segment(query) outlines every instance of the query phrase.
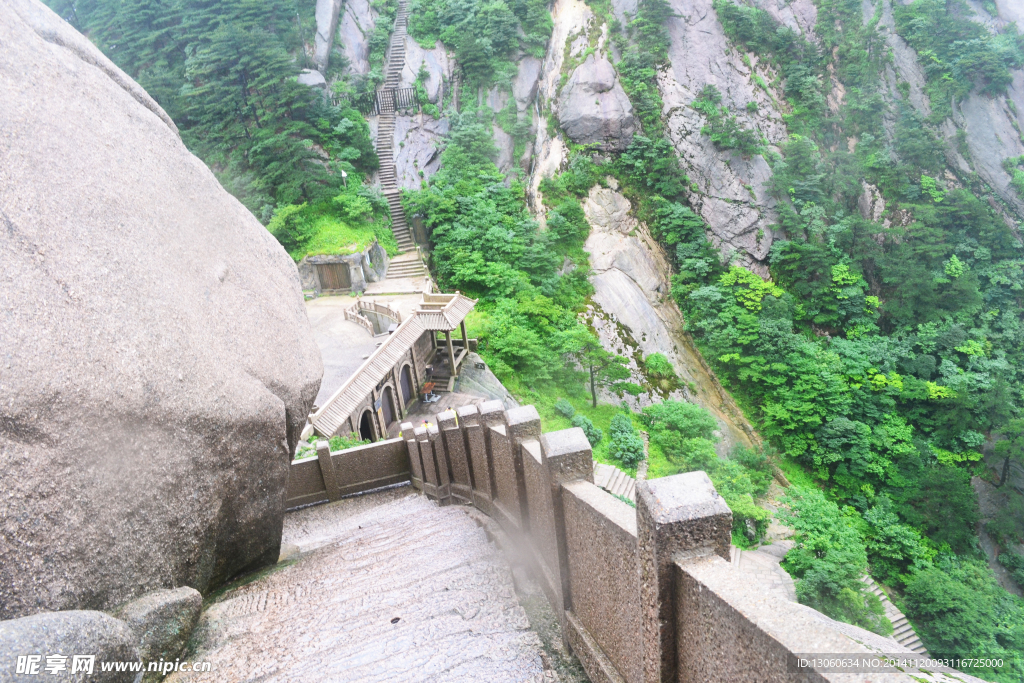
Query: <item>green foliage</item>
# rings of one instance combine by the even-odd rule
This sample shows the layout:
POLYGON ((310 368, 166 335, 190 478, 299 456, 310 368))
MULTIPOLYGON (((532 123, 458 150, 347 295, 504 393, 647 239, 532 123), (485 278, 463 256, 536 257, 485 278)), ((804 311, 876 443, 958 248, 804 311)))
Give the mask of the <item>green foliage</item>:
POLYGON ((677 379, 675 371, 671 363, 665 355, 661 353, 654 353, 645 358, 644 363, 647 374, 652 378, 658 380, 662 380, 673 381, 677 379))
POLYGON ((306 62, 303 43, 312 42, 313 14, 298 12, 293 1, 275 0, 255 4, 247 0, 172 0, 156 3, 145 0, 94 0, 71 3, 54 0, 54 6, 95 42, 119 67, 139 82, 174 119, 187 146, 213 168, 223 185, 266 222, 276 204, 319 203, 336 194, 342 186, 340 170, 373 171, 378 163, 365 121, 353 108, 326 104, 308 87, 298 84, 296 77, 306 62))
POLYGON ((797 595, 799 600, 835 619, 851 623, 884 635, 891 633, 892 627, 885 617, 879 599, 867 590, 860 578, 867 572, 867 552, 864 540, 857 528, 855 511, 849 508, 841 509, 816 489, 789 493, 782 501, 790 506, 781 510, 778 515, 781 520, 795 529, 797 544, 785 557, 783 565, 797 580, 797 595))
MULTIPOLYGON (((765 10, 734 4, 729 0, 715 0, 714 7, 727 35, 733 43, 762 57, 770 57, 779 65, 785 84, 785 96, 792 110, 785 118, 791 132, 802 133, 818 129, 826 111, 824 91, 824 61, 816 46, 789 28, 778 24, 765 10)), ((734 119, 730 126, 723 115, 719 134, 732 141, 734 135, 740 135, 734 119)), ((747 138, 741 144, 738 137, 736 146, 747 145, 752 149, 757 138, 747 138)), ((704 92, 701 97, 709 109, 719 103, 704 98, 704 92)))
POLYGON ((643 442, 633 425, 629 416, 623 412, 613 416, 609 432, 610 437, 609 456, 621 462, 627 468, 634 468, 643 460, 644 454, 643 442))
POLYGON ((297 262, 307 255, 324 254, 349 254, 364 250, 376 238, 390 256, 397 254, 397 247, 387 217, 387 205, 383 197, 378 197, 373 189, 359 184, 356 177, 347 189, 329 200, 314 204, 280 205, 275 209, 267 228, 297 262))
POLYGON ((910 4, 895 6, 893 10, 897 32, 917 51, 927 79, 929 96, 933 106, 933 116, 936 123, 949 114, 951 100, 963 100, 977 86, 984 95, 997 95, 1003 93, 1012 80, 1010 70, 1021 66, 1024 62, 1021 42, 1012 27, 994 35, 986 27, 972 20, 972 11, 964 0, 916 0, 910 4))
POLYGON ((1011 545, 1024 543, 1024 496, 1012 489, 1007 492, 1007 499, 997 510, 994 516, 985 525, 986 531, 1004 548, 1011 547, 1011 545))
POLYGON ((472 87, 485 87, 514 75, 516 55, 520 49, 536 57, 542 57, 554 24, 544 0, 413 0, 409 4, 408 32, 424 47, 432 47, 438 39, 454 50, 456 59, 468 84, 472 87))
POLYGON ((998 560, 1011 574, 1014 580, 1020 587, 1024 587, 1024 555, 1008 551, 1000 554, 998 560))
POLYGON ((554 408, 565 417, 571 420, 574 416, 576 412, 575 409, 570 402, 563 398, 561 398, 554 404, 554 408))
POLYGON ((578 249, 588 230, 577 203, 574 207, 567 193, 550 215, 557 214, 555 229, 540 231, 525 207, 525 187, 516 179, 507 180, 492 162, 496 155, 488 118, 469 111, 453 116, 451 132, 441 158, 441 167, 425 189, 404 194, 403 200, 408 216, 420 215, 431 234, 433 262, 440 287, 445 291, 459 290, 480 299, 478 307, 487 317, 478 332, 481 352, 499 378, 535 388, 548 383, 574 387, 594 386, 612 387, 623 380, 624 360, 602 351, 594 336, 576 319, 591 291, 585 257, 578 249), (558 273, 566 258, 576 261, 577 267, 563 274, 558 273))
POLYGON ((693 103, 693 107, 703 114, 708 122, 701 129, 701 134, 707 134, 719 150, 735 149, 744 156, 759 154, 764 150, 756 130, 742 128, 736 119, 721 102, 721 93, 714 85, 708 84, 702 89, 693 103))
POLYGON ((917 626, 917 632, 933 657, 963 656, 967 653, 983 653, 984 657, 1003 658, 1006 664, 1002 670, 971 669, 972 675, 980 675, 995 681, 1019 681, 1024 674, 1024 664, 1019 656, 1024 649, 1024 601, 1000 588, 984 561, 944 554, 937 558, 935 564, 917 572, 909 579, 904 595, 904 612, 917 626))
POLYGON ((346 435, 337 435, 330 438, 329 443, 331 451, 338 451, 362 445, 369 444, 369 440, 362 439, 355 433, 351 433, 346 435))
POLYGON ((595 426, 593 422, 586 416, 580 414, 572 417, 571 422, 573 427, 581 428, 584 432, 591 446, 595 446, 603 439, 603 433, 601 429, 595 426))

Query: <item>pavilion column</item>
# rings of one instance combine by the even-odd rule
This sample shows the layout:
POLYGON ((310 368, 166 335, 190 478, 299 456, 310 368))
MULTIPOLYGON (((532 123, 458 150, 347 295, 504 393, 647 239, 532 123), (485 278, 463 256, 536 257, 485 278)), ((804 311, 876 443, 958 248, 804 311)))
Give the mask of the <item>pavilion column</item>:
POLYGON ((463 350, 468 353, 469 350, 468 345, 468 338, 465 320, 460 321, 461 335, 462 333, 463 350))
POLYGON ((455 358, 452 340, 451 331, 447 330, 446 329, 445 334, 446 339, 451 372, 453 378, 456 374, 455 358))

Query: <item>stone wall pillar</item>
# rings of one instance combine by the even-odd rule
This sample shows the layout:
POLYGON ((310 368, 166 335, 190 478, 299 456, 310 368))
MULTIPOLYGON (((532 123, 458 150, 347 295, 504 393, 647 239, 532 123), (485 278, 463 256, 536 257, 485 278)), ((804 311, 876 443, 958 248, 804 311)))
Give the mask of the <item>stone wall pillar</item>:
POLYGON ((522 445, 524 441, 539 439, 541 432, 541 423, 539 415, 535 407, 530 405, 511 409, 506 412, 506 417, 515 473, 516 491, 516 496, 518 503, 518 514, 524 530, 529 530, 529 516, 524 473, 522 445))
POLYGON ((440 480, 430 441, 429 441, 426 427, 417 427, 414 432, 423 467, 423 489, 428 498, 439 500, 440 496, 439 492, 440 480))
POLYGON ((480 414, 476 406, 468 404, 457 409, 457 416, 465 438, 465 444, 469 459, 473 504, 487 515, 492 516, 491 502, 493 498, 490 461, 483 427, 480 414))
POLYGON ((411 483, 416 489, 424 490, 424 474, 422 461, 414 426, 409 422, 403 422, 400 427, 402 436, 405 440, 407 447, 409 456, 411 472, 411 483))
POLYGON ((674 595, 675 562, 717 554, 726 560, 730 559, 732 513, 703 470, 652 480, 637 482, 637 525, 639 552, 642 666, 644 683, 674 683, 677 679, 677 652, 674 595))
POLYGON ((494 516, 507 532, 517 534, 522 530, 518 485, 514 457, 507 424, 507 415, 501 402, 494 400, 482 403, 479 410, 484 432, 490 467, 492 498, 492 508, 494 516))
POLYGON ((450 466, 439 430, 436 425, 431 425, 426 428, 426 435, 432 451, 438 479, 437 496, 439 502, 442 506, 451 504, 451 483, 450 466))
POLYGON ((469 460, 465 440, 454 410, 448 410, 436 415, 437 425, 440 431, 444 449, 447 455, 452 477, 451 484, 451 493, 463 502, 471 503, 473 499, 469 460))

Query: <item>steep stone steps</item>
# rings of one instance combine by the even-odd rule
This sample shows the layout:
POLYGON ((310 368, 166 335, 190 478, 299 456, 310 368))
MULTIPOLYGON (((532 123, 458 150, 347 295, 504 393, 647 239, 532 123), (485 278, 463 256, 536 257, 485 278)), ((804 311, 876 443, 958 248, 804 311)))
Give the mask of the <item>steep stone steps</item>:
MULTIPOLYGON (((416 244, 408 225, 401 201, 394 160, 395 115, 393 111, 379 115, 376 144, 376 149, 381 165, 378 175, 381 187, 388 202, 392 219, 392 230, 401 253, 415 252, 416 244)), ((408 11, 405 0, 400 0, 395 22, 395 27, 391 37, 387 63, 385 67, 385 80, 381 90, 393 90, 399 85, 404 67, 405 45, 407 30, 408 11)), ((418 259, 419 271, 414 271, 414 267, 408 265, 389 268, 387 277, 401 277, 420 276, 427 273, 418 259)))
POLYGON ((297 551, 295 560, 225 593, 205 610, 192 637, 198 658, 213 663, 213 673, 172 673, 168 683, 247 683, 255 681, 384 683, 438 681, 558 681, 546 675, 543 647, 517 597, 513 574, 508 562, 470 515, 459 506, 440 507, 405 486, 286 514, 283 543, 297 551))

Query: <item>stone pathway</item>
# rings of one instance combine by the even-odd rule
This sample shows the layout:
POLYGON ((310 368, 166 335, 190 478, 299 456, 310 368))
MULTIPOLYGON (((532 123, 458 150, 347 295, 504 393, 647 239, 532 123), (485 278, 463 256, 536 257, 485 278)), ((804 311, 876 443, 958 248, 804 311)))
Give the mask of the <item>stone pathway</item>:
POLYGON ((290 513, 285 520, 283 557, 294 557, 248 583, 228 590, 205 610, 193 638, 193 651, 188 658, 213 662, 212 674, 173 674, 168 681, 235 681, 457 682, 525 682, 558 681, 556 674, 544 668, 541 645, 517 599, 509 566, 466 510, 456 506, 441 508, 409 488, 403 487, 290 513))
POLYGON ((763 546, 755 550, 743 550, 732 545, 731 552, 731 559, 734 570, 748 574, 753 580, 765 590, 793 602, 797 601, 794 581, 790 576, 780 565, 781 560, 794 545, 793 541, 779 541, 770 545, 763 546))

